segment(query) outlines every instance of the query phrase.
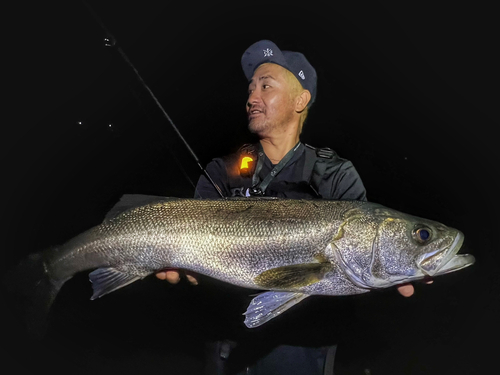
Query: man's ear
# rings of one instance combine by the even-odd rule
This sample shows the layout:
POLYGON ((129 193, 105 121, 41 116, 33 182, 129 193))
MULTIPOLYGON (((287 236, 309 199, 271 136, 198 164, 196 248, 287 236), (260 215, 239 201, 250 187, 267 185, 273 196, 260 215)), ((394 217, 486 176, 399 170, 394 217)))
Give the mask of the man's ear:
POLYGON ((297 97, 295 110, 299 113, 301 113, 307 106, 307 105, 311 99, 311 95, 309 91, 307 90, 303 90, 301 94, 297 97))

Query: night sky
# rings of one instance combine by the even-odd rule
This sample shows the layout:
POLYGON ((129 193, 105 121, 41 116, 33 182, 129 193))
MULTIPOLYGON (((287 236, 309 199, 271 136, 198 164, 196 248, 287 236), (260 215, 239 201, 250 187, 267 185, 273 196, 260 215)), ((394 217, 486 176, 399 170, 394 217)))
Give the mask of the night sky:
MULTIPOLYGON (((167 1, 93 1, 87 1, 143 78, 198 157, 202 165, 253 140, 246 127, 245 105, 247 84, 239 62, 246 48, 260 39, 271 39, 283 50, 302 51, 318 72, 318 95, 302 133, 302 141, 317 147, 329 147, 353 162, 363 180, 370 201, 455 227, 465 234, 464 250, 476 256, 475 266, 437 279, 432 285, 415 284, 415 296, 406 299, 392 290, 345 298, 310 298, 275 321, 269 331, 286 329, 292 337, 296 326, 320 327, 325 318, 339 341, 338 374, 484 374, 495 371, 499 330, 498 219, 498 97, 498 30, 493 10, 485 6, 444 2, 343 2, 252 2, 218 1, 177 5, 167 1)), ((2 127, 3 271, 9 269, 27 254, 60 244, 100 222, 122 194, 136 193, 191 198, 200 169, 116 49, 104 46, 105 33, 82 1, 54 5, 33 1, 8 9, 3 61, 8 101, 3 101, 8 116, 2 127)), ((201 367, 200 329, 204 318, 224 307, 221 318, 242 313, 246 306, 236 301, 243 291, 202 277, 197 288, 182 283, 174 287, 151 277, 96 301, 88 301, 91 293, 87 274, 77 275, 64 286, 54 305, 47 335, 39 342, 24 332, 20 316, 7 298, 5 306, 5 362, 15 365, 19 372, 50 370, 55 374, 133 374, 160 371, 164 374, 198 374, 201 367)))

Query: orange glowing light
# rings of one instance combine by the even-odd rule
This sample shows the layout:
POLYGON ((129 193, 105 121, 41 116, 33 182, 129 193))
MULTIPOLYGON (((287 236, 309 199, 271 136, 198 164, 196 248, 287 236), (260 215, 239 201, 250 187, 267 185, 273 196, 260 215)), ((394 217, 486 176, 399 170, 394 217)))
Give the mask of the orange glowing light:
POLYGON ((248 169, 249 167, 248 163, 253 161, 254 160, 250 157, 247 156, 242 158, 240 169, 248 169))

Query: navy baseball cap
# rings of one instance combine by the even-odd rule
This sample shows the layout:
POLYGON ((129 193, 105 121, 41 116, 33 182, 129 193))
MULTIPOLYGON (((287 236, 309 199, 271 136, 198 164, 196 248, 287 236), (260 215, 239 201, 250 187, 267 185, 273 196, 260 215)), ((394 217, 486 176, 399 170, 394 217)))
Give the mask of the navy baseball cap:
POLYGON ((304 89, 308 90, 311 94, 311 99, 308 105, 309 108, 314 101, 316 96, 317 80, 317 75, 315 70, 302 53, 290 51, 281 51, 272 41, 266 40, 261 40, 251 45, 243 54, 241 61, 242 67, 246 78, 250 81, 256 69, 263 63, 274 63, 292 72, 301 84, 304 89))

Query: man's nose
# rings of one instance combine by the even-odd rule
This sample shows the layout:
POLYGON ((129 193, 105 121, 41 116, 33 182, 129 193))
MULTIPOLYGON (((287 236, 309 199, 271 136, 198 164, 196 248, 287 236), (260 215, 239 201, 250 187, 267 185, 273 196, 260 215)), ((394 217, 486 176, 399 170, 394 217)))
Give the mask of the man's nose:
POLYGON ((254 91, 250 92, 247 101, 247 106, 250 107, 255 104, 259 102, 260 98, 260 94, 256 91, 258 90, 252 90, 254 91))

